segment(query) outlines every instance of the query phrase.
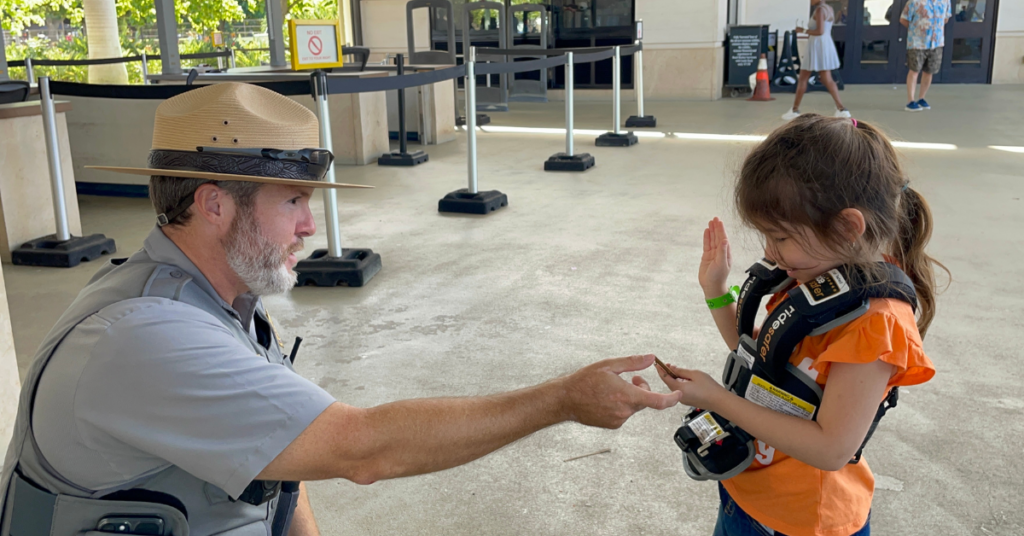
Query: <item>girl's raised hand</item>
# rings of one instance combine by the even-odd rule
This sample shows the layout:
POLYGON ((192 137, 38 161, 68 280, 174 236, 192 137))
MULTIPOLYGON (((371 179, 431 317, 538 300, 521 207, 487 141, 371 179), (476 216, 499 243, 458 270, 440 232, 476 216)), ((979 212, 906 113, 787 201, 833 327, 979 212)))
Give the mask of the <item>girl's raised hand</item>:
POLYGON ((727 281, 731 267, 731 250, 723 223, 717 217, 710 221, 703 234, 703 253, 699 269, 698 280, 705 293, 705 297, 710 299, 724 295, 727 290, 727 281))

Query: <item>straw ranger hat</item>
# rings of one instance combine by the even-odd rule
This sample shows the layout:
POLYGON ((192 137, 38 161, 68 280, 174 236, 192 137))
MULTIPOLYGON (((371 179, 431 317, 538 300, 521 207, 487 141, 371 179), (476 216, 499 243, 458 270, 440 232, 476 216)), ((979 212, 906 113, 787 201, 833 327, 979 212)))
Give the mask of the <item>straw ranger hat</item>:
POLYGON ((326 182, 324 178, 333 160, 332 152, 319 148, 319 124, 315 115, 297 102, 270 90, 255 85, 236 83, 220 83, 199 88, 168 99, 159 105, 156 111, 152 147, 146 168, 99 166, 85 166, 90 168, 137 175, 174 177, 223 181, 240 181, 322 188, 373 188, 369 186, 326 182))

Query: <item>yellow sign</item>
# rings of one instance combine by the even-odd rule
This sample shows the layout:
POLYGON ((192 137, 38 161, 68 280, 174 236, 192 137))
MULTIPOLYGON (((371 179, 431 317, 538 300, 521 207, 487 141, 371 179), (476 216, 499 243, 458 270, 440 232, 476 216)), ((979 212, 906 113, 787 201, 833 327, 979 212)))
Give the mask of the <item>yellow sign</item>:
POLYGON ((213 46, 220 47, 225 45, 222 31, 214 31, 211 35, 211 41, 213 46))
POLYGON ((302 70, 341 67, 343 62, 341 51, 341 37, 342 33, 340 20, 289 20, 291 67, 294 71, 302 70))

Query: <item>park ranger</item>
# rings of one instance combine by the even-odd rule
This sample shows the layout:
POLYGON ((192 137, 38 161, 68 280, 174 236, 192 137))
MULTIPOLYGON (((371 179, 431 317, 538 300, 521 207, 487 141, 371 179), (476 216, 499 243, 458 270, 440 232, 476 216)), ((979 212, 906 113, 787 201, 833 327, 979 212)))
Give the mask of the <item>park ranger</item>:
POLYGON ((441 470, 469 462, 544 427, 567 420, 614 429, 643 407, 662 409, 676 404, 678 394, 653 394, 639 376, 627 383, 617 374, 649 367, 654 356, 609 359, 531 388, 485 397, 407 400, 366 409, 347 406, 296 373, 261 302, 262 295, 286 291, 295 284, 296 253, 316 228, 307 202, 316 187, 357 187, 322 181, 334 157, 319 146, 317 118, 304 107, 272 91, 252 85, 225 83, 196 89, 167 100, 158 107, 148 168, 106 168, 115 171, 151 176, 150 193, 159 221, 138 253, 100 269, 45 338, 24 383, 14 436, 3 469, 0 536, 75 536, 93 531, 170 536, 305 536, 319 534, 301 480, 344 478, 360 484, 441 470))

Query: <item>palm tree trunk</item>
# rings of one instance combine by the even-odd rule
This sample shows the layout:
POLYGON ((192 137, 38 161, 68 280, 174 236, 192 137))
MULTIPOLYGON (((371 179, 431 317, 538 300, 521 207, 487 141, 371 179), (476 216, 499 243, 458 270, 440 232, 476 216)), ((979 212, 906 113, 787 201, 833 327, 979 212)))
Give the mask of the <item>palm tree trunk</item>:
MULTIPOLYGON (((83 8, 87 32, 89 59, 118 57, 122 56, 119 39, 119 31, 114 0, 83 0, 83 8)), ((89 66, 89 82, 96 84, 128 84, 127 70, 124 64, 111 64, 89 66)))

